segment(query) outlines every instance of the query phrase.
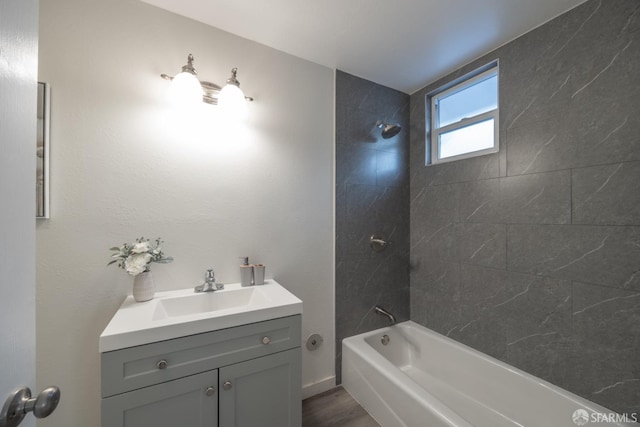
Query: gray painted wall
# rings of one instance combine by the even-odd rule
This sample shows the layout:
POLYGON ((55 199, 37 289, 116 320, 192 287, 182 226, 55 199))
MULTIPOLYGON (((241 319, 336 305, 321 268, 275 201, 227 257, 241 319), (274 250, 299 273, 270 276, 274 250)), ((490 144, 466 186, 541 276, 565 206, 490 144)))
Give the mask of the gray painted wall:
POLYGON ((409 182, 408 178, 409 152, 409 95, 342 72, 337 70, 336 79, 336 373, 337 384, 341 382, 341 342, 343 338, 385 326, 389 323, 371 311, 377 303, 395 314, 399 320, 407 320, 409 316, 409 256, 408 247, 409 225, 409 182), (403 130, 395 137, 384 141, 375 125, 377 119, 401 124, 403 130), (392 244, 382 252, 376 253, 369 246, 369 237, 375 233, 383 233, 392 244))
POLYGON ((410 96, 411 100, 411 319, 618 412, 640 412, 640 211, 640 3, 636 0, 589 1, 410 96), (500 153, 425 168, 425 93, 498 57, 500 62, 500 153))

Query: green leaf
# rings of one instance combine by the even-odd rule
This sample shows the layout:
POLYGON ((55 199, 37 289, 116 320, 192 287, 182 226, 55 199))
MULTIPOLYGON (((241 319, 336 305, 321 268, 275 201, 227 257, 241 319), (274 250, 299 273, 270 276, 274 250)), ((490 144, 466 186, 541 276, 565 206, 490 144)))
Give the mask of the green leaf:
POLYGON ((108 250, 115 251, 120 251, 120 247, 113 247, 108 250))
POLYGON ((117 260, 113 260, 106 265, 108 266, 117 262, 119 261, 117 260))

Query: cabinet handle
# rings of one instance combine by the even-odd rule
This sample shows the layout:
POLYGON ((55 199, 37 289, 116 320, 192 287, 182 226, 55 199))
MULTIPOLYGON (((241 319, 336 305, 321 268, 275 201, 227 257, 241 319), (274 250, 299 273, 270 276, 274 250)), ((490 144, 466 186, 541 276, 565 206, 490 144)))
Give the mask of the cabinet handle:
POLYGON ((223 386, 224 390, 228 391, 229 390, 232 388, 232 382, 228 380, 226 380, 223 384, 223 386))
POLYGON ((268 336, 264 336, 262 339, 262 343, 265 345, 268 345, 271 341, 271 340, 268 336))
POLYGON ((205 390, 206 397, 207 396, 212 396, 214 395, 216 391, 215 387, 211 386, 205 390))
POLYGON ((156 367, 161 370, 163 370, 167 368, 168 364, 166 360, 162 359, 157 362, 156 367))

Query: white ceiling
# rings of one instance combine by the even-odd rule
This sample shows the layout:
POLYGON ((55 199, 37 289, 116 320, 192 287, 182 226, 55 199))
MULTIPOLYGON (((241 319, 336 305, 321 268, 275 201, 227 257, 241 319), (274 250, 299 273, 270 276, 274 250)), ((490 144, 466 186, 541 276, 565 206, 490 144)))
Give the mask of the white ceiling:
POLYGON ((412 93, 441 76, 546 22, 586 0, 299 0, 141 0, 151 4, 316 63, 341 70, 407 93, 412 93))

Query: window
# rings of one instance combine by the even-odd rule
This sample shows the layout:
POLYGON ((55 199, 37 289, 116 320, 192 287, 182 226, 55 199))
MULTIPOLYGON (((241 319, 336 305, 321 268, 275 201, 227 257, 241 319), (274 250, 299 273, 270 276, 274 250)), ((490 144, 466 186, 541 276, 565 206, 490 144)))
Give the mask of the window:
POLYGON ((477 156, 498 151, 498 67, 496 62, 475 72, 452 86, 442 88, 429 96, 431 120, 430 127, 430 153, 428 162, 433 164, 477 156))

